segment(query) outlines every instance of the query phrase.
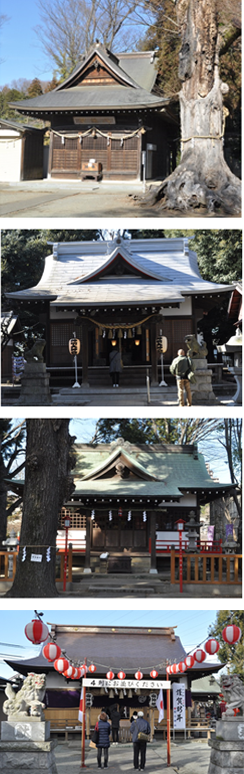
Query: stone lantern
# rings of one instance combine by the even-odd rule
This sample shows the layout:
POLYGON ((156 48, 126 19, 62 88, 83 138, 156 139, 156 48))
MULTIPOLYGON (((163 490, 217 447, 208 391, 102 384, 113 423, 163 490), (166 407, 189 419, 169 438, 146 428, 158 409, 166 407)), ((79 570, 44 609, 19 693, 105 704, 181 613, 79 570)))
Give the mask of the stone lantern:
POLYGON ((238 326, 236 332, 225 344, 217 346, 217 350, 222 354, 224 362, 226 362, 227 367, 230 373, 233 374, 236 382, 237 388, 235 395, 233 397, 233 401, 237 403, 241 404, 242 400, 242 332, 238 326))
POLYGON ((199 535, 197 531, 196 532, 196 527, 200 527, 201 523, 195 521, 195 515, 194 511, 190 511, 189 516, 189 521, 185 523, 185 528, 186 536, 188 540, 188 546, 186 550, 188 552, 200 550, 197 547, 197 541, 199 537, 199 535))

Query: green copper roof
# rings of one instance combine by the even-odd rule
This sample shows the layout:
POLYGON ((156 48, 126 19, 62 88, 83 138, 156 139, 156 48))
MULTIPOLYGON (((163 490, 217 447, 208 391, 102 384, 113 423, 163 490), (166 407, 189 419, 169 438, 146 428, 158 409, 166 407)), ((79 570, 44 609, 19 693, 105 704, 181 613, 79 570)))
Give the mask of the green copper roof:
POLYGON ((179 498, 186 489, 219 494, 225 487, 212 479, 207 470, 203 455, 198 453, 195 446, 135 446, 131 444, 118 443, 116 446, 104 444, 94 447, 76 444, 77 462, 74 473, 75 495, 108 495, 139 496, 146 497, 179 498), (120 478, 116 473, 116 464, 120 459, 128 469, 128 477, 120 478))

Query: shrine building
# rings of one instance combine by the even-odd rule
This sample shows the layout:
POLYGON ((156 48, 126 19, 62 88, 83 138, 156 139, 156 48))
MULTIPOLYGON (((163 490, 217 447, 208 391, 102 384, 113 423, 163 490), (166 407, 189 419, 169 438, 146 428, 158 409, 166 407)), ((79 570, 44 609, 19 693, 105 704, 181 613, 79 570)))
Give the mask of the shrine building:
MULTIPOLYGON (((158 714, 156 702, 159 691, 159 682, 166 680, 166 666, 176 664, 184 660, 187 654, 175 631, 176 627, 160 627, 147 628, 143 627, 62 625, 51 624, 51 634, 70 662, 76 666, 86 663, 88 670, 86 678, 91 678, 90 685, 86 687, 86 736, 90 735, 91 728, 95 725, 99 713, 104 706, 109 713, 117 705, 121 714, 120 731, 120 741, 129 741, 130 719, 134 711, 143 710, 144 716, 150 723, 153 737, 157 728, 158 714), (139 681, 134 677, 140 670, 143 676, 139 681), (108 680, 106 674, 112 672, 114 679, 108 680), (116 676, 121 672, 126 676, 121 680, 116 676), (153 672, 157 676, 152 678, 149 672, 153 672)), ((51 729, 55 730, 78 725, 78 712, 82 679, 78 680, 66 678, 55 670, 52 664, 45 659, 41 650, 40 655, 23 660, 5 659, 10 667, 25 677, 30 672, 46 674, 45 718, 51 722, 51 729)), ((185 686, 184 709, 186 726, 191 725, 191 707, 192 701, 191 690, 194 680, 211 675, 221 669, 221 664, 217 661, 194 662, 194 666, 183 673, 177 672, 169 677, 170 681, 185 686)), ((163 722, 159 725, 160 730, 166 728, 166 689, 163 690, 165 712, 163 722)), ((173 711, 171 703, 171 721, 173 721, 173 711)))
POLYGON ((161 375, 158 342, 163 335, 167 340, 167 349, 164 355, 164 363, 170 363, 180 347, 186 349, 185 336, 197 333, 198 321, 233 292, 233 285, 225 285, 202 279, 198 266, 196 253, 191 250, 187 238, 139 239, 123 239, 118 236, 112 241, 69 242, 53 244, 52 254, 47 256, 42 277, 35 287, 7 293, 16 311, 20 312, 22 308, 32 310, 43 325, 46 344, 44 355, 51 378, 58 385, 70 384, 74 374, 73 358, 69 352, 69 340, 76 334, 80 341, 80 350, 77 357, 79 381, 85 386, 110 385, 109 364, 109 355, 115 345, 119 348, 123 365, 120 382, 121 386, 144 386, 148 372, 152 387, 158 385, 161 375))
POLYGON ((178 123, 169 105, 170 99, 159 96, 157 59, 154 51, 114 54, 98 42, 93 45, 87 56, 83 57, 73 72, 53 90, 40 96, 11 103, 11 107, 23 115, 50 123, 49 176, 56 179, 80 179, 85 175, 93 175, 95 170, 100 170, 104 179, 142 179, 144 167, 146 179, 165 177, 176 167, 177 138, 179 134, 178 123))
MULTIPOLYGON (((144 574, 162 571, 173 546, 179 548, 179 533, 176 525, 180 518, 188 526, 189 518, 194 517, 197 525, 195 549, 206 551, 221 551, 221 546, 213 539, 204 543, 200 539, 200 507, 234 490, 231 484, 221 484, 212 478, 207 469, 203 455, 198 452, 197 445, 132 444, 120 438, 110 444, 103 443, 95 446, 87 444, 75 444, 76 464, 74 471, 74 489, 69 501, 63 505, 57 539, 57 546, 64 551, 65 539, 64 520, 70 516, 69 539, 74 551, 78 554, 85 573, 96 572, 119 573, 140 572, 144 574)), ((183 530, 183 548, 187 550, 189 535, 187 526, 183 530)))

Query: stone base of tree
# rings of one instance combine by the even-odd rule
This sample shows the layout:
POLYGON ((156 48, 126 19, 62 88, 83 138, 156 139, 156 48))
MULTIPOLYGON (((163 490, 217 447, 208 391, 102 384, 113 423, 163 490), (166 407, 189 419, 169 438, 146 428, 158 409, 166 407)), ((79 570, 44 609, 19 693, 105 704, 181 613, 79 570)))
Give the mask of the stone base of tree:
POLYGON ((19 405, 48 405, 52 402, 49 384, 49 375, 47 372, 45 363, 36 361, 26 362, 22 377, 20 398, 19 399, 19 405))
POLYGON ((227 720, 216 721, 216 738, 208 741, 211 748, 211 754, 208 774, 240 774, 243 770, 244 739, 243 737, 243 718, 232 717, 227 720))
POLYGON ((194 358, 194 372, 196 380, 196 384, 191 384, 192 397, 192 401, 193 405, 211 405, 214 403, 218 403, 218 400, 215 395, 212 388, 212 375, 213 373, 211 369, 208 369, 207 358, 194 358))

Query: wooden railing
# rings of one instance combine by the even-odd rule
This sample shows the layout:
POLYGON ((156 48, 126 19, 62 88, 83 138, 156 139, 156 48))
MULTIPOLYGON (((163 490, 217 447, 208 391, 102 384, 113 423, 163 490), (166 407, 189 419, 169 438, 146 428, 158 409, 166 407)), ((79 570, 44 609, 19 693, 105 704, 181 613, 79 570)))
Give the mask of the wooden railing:
MULTIPOLYGON (((72 544, 69 544, 67 562, 67 582, 72 582, 72 569, 73 549, 72 544)), ((64 570, 65 554, 64 552, 60 552, 59 557, 60 561, 59 562, 59 572, 56 572, 56 582, 63 582, 64 576, 64 570)))
MULTIPOLYGON (((209 555, 205 553, 190 553, 183 556, 183 583, 206 584, 242 584, 242 556, 239 554, 232 555, 228 554, 213 553, 209 555)), ((179 551, 171 550, 171 584, 179 583, 179 551)))

